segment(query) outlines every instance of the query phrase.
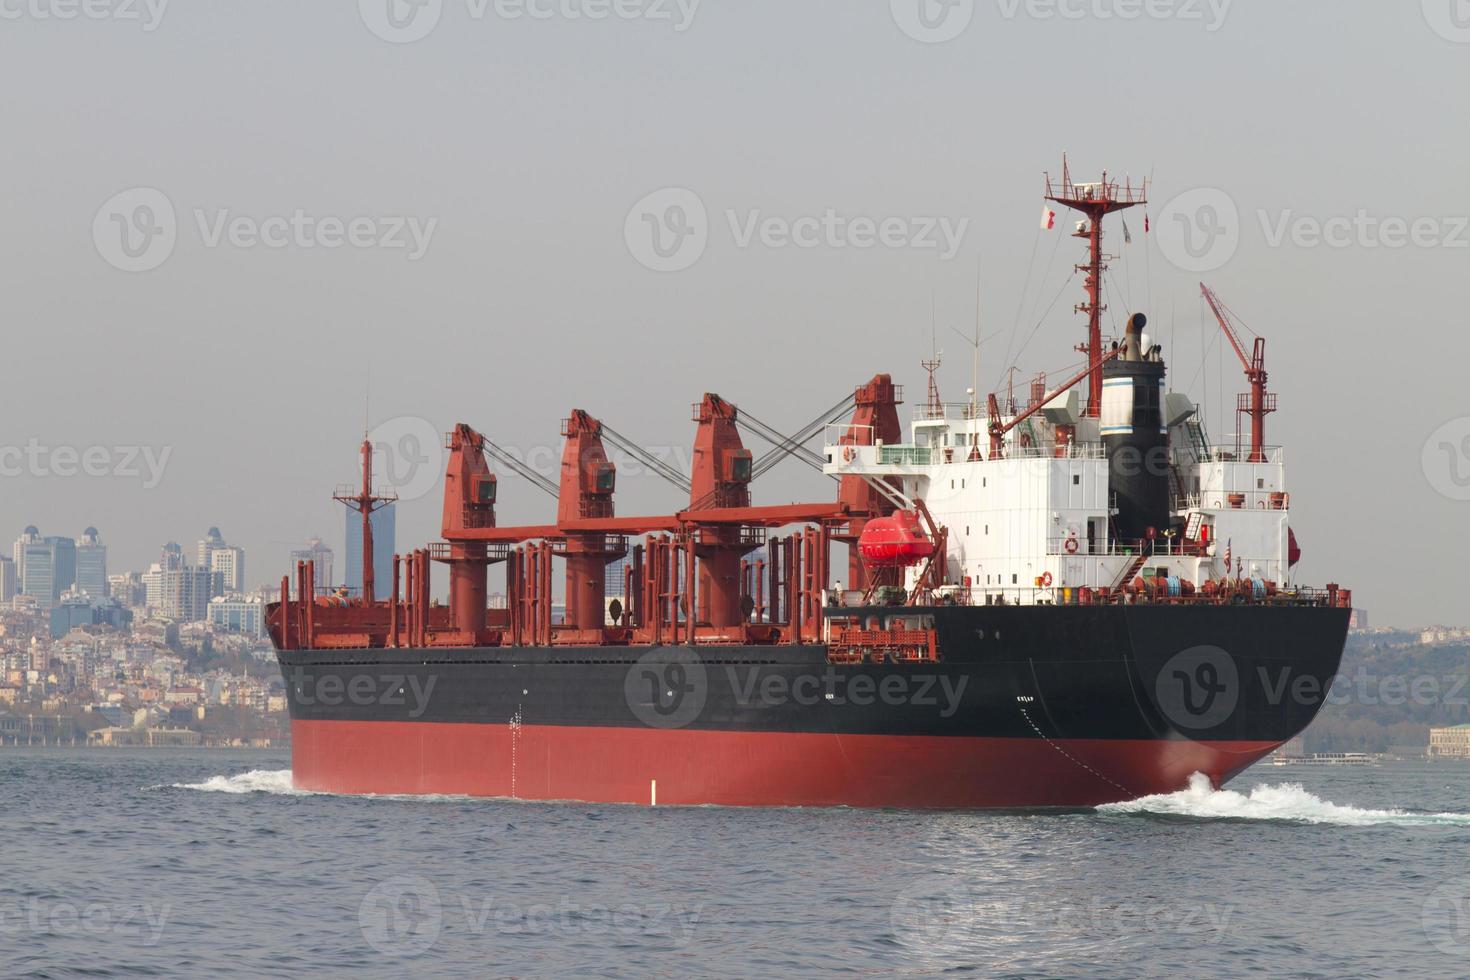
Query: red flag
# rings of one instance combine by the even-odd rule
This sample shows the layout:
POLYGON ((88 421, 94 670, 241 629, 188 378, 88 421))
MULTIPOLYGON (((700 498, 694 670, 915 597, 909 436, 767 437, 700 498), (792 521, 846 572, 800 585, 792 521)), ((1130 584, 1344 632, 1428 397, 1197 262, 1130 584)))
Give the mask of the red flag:
POLYGON ((1041 228, 1044 230, 1051 230, 1054 226, 1056 216, 1056 212, 1048 207, 1044 206, 1041 218, 1041 228))

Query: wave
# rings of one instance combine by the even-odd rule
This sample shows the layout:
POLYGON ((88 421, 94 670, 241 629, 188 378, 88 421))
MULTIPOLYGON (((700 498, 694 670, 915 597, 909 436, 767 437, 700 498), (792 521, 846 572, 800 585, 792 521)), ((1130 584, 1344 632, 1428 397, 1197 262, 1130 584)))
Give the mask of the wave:
POLYGON ((1425 813, 1393 809, 1367 809, 1327 802, 1295 783, 1255 786, 1246 794, 1230 790, 1215 790, 1207 776, 1197 772, 1190 777, 1188 788, 1175 793, 1153 795, 1125 802, 1102 805, 1096 808, 1100 813, 1156 815, 1209 819, 1280 821, 1351 826, 1406 826, 1470 825, 1470 813, 1425 813))
POLYGON ((289 796, 347 796, 353 799, 387 800, 417 802, 461 802, 481 799, 520 803, 526 801, 496 797, 482 798, 450 794, 347 794, 301 789, 294 786, 292 769, 275 770, 254 770, 231 776, 214 776, 197 783, 173 783, 169 788, 241 795, 255 793, 289 796))
POLYGON ((278 795, 295 795, 299 796, 318 795, 311 791, 294 788, 291 769, 278 770, 253 770, 232 776, 214 776, 198 783, 174 783, 170 788, 237 794, 260 792, 278 795))

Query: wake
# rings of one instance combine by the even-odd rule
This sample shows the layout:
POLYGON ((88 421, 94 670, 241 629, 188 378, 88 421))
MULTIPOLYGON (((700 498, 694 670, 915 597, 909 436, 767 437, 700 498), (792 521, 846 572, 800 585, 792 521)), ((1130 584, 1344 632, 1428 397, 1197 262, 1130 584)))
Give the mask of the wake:
POLYGON ((278 795, 304 796, 319 795, 310 791, 294 788, 291 769, 277 770, 253 770, 232 776, 214 776, 198 783, 173 783, 170 788, 234 794, 264 793, 278 795))
POLYGON ((1420 827, 1425 826, 1470 826, 1470 813, 1423 813, 1394 809, 1367 809, 1332 803, 1306 791, 1301 785, 1288 783, 1253 787, 1247 794, 1230 790, 1214 790, 1207 776, 1196 772, 1190 778, 1189 788, 1175 793, 1147 796, 1135 800, 1098 806, 1096 811, 1106 814, 1133 814, 1174 816, 1207 819, 1258 820, 1365 827, 1374 826, 1420 827))

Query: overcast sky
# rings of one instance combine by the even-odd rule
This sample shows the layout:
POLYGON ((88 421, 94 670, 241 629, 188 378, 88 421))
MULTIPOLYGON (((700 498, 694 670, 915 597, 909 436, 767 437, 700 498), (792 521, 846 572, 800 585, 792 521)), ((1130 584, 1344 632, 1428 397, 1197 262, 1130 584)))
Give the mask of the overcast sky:
MULTIPOLYGON (((501 0, 216 2, 1 0, 0 277, 6 327, 0 537, 9 542, 30 522, 49 534, 101 529, 114 571, 146 567, 167 539, 191 545, 212 524, 247 551, 251 580, 278 577, 290 546, 318 533, 340 550, 343 519, 329 492, 352 477, 365 422, 398 442, 466 420, 507 445, 557 452, 559 419, 580 406, 649 446, 684 447, 693 435, 688 406, 710 390, 791 431, 877 371, 889 371, 921 401, 934 299, 946 395, 959 401, 969 380, 977 268, 981 285, 982 388, 993 387, 1017 347, 1024 375, 1076 365, 1079 243, 1039 227, 1043 173, 1069 151, 1075 176, 1154 176, 1148 237, 1140 214, 1108 228, 1115 263, 1110 318, 1148 311, 1176 387, 1205 402, 1212 435, 1234 431, 1233 397, 1246 386, 1198 299, 1202 277, 1268 342, 1271 387, 1281 398, 1267 437, 1286 446, 1303 582, 1349 584, 1376 624, 1467 623, 1462 555, 1470 537, 1470 404, 1464 291, 1470 256, 1465 86, 1470 74, 1470 10, 1464 2, 1066 1, 772 0, 501 0)), ((400 549, 436 534, 440 488, 401 467, 400 549)), ((756 485, 764 503, 829 495, 831 482, 790 462, 756 485)), ((679 494, 652 477, 624 474, 617 499, 621 514, 672 509, 679 494)), ((552 500, 513 477, 502 482, 501 523, 544 519, 552 500)))

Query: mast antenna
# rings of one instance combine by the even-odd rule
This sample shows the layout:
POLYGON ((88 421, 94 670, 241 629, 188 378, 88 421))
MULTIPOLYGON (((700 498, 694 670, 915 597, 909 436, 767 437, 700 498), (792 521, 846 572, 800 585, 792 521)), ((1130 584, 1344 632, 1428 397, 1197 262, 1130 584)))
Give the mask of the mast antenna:
POLYGON ((1086 344, 1078 347, 1094 367, 1090 374, 1085 417, 1096 418, 1101 414, 1102 370, 1100 356, 1102 352, 1101 317, 1107 307, 1103 299, 1103 277, 1111 257, 1102 252, 1102 219, 1110 213, 1146 204, 1149 181, 1146 177, 1140 186, 1135 187, 1128 178, 1121 185, 1116 179, 1110 180, 1105 170, 1097 182, 1077 183, 1072 180, 1067 156, 1064 151, 1061 182, 1055 185, 1048 172, 1044 198, 1079 212, 1086 218, 1078 222, 1073 237, 1087 242, 1088 260, 1075 266, 1076 271, 1085 273, 1086 301, 1075 306, 1075 311, 1088 316, 1088 336, 1086 344))

